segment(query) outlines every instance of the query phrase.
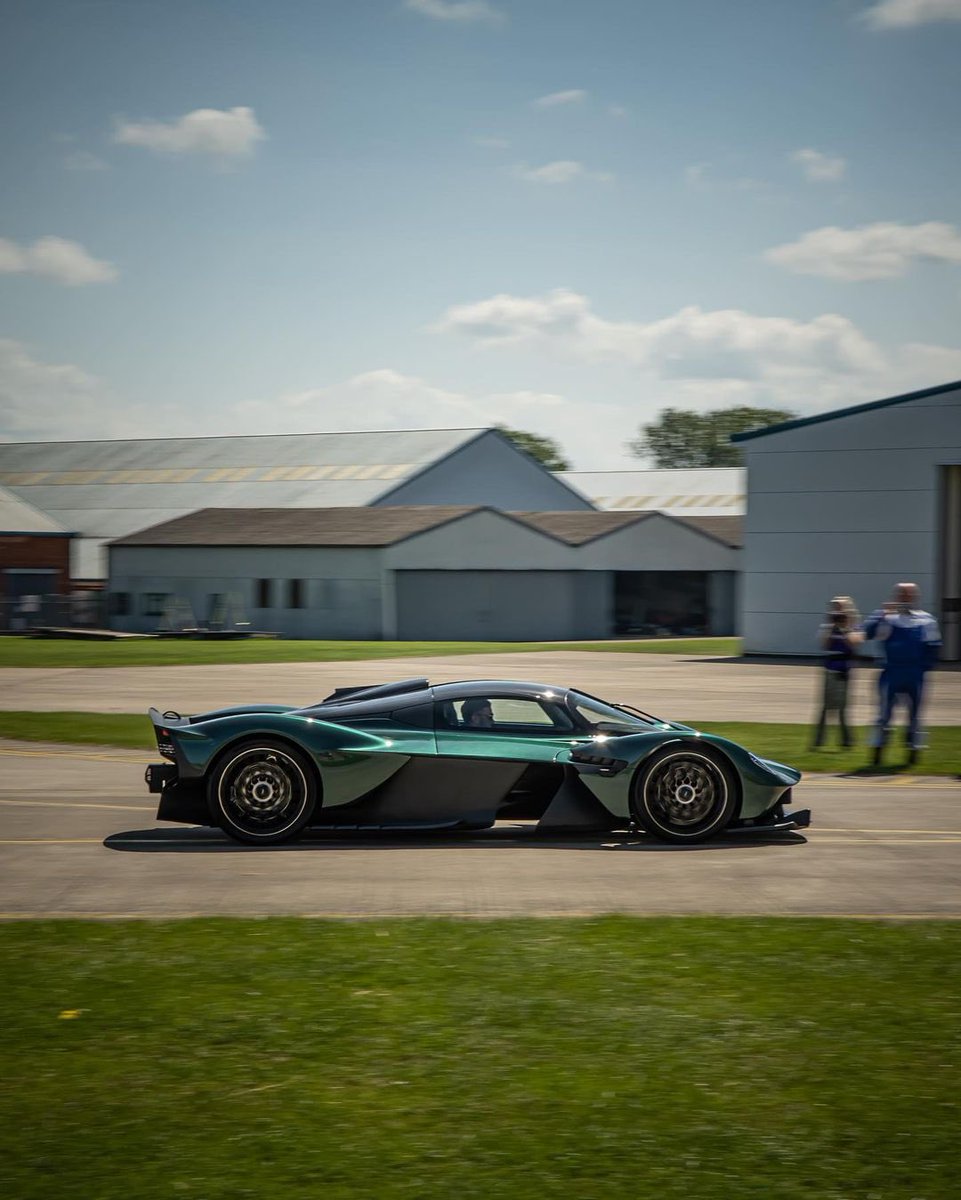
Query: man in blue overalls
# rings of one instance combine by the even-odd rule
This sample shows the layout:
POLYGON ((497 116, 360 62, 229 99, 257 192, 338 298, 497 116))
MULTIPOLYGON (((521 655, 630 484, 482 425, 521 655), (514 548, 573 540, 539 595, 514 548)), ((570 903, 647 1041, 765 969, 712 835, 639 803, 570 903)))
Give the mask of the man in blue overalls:
POLYGON ((872 743, 874 747, 873 764, 879 767, 895 702, 901 696, 908 706, 908 723, 905 741, 909 749, 908 763, 913 764, 923 743, 920 717, 926 671, 937 661, 941 640, 937 623, 931 615, 919 607, 920 591, 916 583, 899 583, 894 590, 893 599, 871 615, 863 625, 865 638, 878 640, 882 658, 882 669, 879 681, 879 708, 877 724, 872 743))

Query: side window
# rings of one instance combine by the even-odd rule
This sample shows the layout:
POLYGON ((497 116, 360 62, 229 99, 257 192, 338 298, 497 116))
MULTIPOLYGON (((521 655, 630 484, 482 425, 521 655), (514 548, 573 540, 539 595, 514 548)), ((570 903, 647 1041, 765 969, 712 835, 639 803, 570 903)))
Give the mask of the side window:
POLYGON ((254 607, 261 609, 269 609, 273 607, 273 579, 260 578, 255 581, 255 602, 254 607))
POLYGON ((149 592, 144 594, 141 601, 142 609, 142 615, 146 616, 157 617, 163 616, 166 606, 169 597, 167 593, 163 593, 149 592))
POLYGON ((516 697, 477 696, 455 701, 440 702, 437 707, 437 728, 495 732, 542 734, 546 735, 569 732, 573 726, 569 717, 560 705, 531 699, 516 697))
POLYGON ((434 724, 433 713, 433 706, 429 703, 406 707, 390 713, 390 719, 399 725, 421 729, 432 729, 434 724))

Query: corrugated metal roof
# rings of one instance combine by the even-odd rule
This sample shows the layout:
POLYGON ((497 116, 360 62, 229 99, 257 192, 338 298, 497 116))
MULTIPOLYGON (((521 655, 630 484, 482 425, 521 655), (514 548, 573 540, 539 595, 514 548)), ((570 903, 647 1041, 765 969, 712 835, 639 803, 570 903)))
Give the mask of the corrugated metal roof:
POLYGON ((676 515, 715 516, 740 515, 746 511, 746 474, 744 468, 705 468, 701 469, 665 469, 600 472, 560 472, 561 478, 591 500, 597 507, 605 511, 637 511, 656 510, 676 515))
POLYGON ((0 534, 57 534, 66 535, 67 531, 50 517, 4 488, 0 487, 0 534))
POLYGON ((481 428, 384 432, 328 433, 97 441, 0 443, 0 484, 62 525, 83 535, 74 549, 72 571, 75 578, 99 578, 106 574, 102 542, 205 508, 298 508, 366 505, 485 432, 481 428))
POLYGON ((112 546, 387 546, 481 509, 474 506, 424 506, 252 509, 205 509, 115 540, 112 546))

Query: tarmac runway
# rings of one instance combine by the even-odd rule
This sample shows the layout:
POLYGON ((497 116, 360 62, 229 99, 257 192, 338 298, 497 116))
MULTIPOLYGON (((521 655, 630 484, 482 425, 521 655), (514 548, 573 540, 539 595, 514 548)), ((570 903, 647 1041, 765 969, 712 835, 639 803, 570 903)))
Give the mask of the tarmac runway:
MULTIPOLYGON (((610 700, 628 702, 658 715, 696 721, 740 720, 744 721, 811 722, 816 708, 821 675, 817 664, 614 652, 554 651, 344 662, 94 669, 0 668, 0 710, 143 712, 151 705, 190 714, 247 702, 305 705, 319 701, 336 687, 392 681, 423 674, 433 682, 469 679, 525 679, 577 687, 610 700)), ((929 725, 961 725, 961 670, 938 670, 930 676, 924 717, 929 725)), ((876 711, 876 669, 868 666, 854 671, 850 718, 854 724, 869 724, 876 711)))
POLYGON ((811 830, 763 840, 731 835, 697 847, 673 847, 639 835, 534 836, 529 827, 505 822, 486 832, 403 835, 313 833, 293 845, 267 849, 242 847, 217 832, 155 822, 155 802, 143 785, 144 758, 132 752, 0 742, 0 919, 69 917, 165 919, 199 915, 290 915, 349 918, 423 915, 486 918, 517 915, 684 914, 806 915, 961 919, 961 784, 942 779, 810 777, 795 790, 795 804, 814 810, 811 830))

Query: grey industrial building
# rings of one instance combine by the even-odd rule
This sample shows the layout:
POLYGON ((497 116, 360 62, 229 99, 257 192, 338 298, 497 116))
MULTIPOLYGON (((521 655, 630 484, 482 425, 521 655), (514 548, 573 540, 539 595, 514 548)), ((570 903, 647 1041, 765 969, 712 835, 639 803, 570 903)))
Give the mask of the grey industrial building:
POLYGON ((503 509, 591 510, 593 506, 584 496, 519 450, 496 428, 99 441, 0 443, 0 485, 62 526, 78 534, 71 549, 73 580, 104 580, 107 570, 104 543, 143 528, 205 508, 295 508, 345 506, 440 505, 490 505, 503 509))
POLYGON ((64 596, 70 589, 70 556, 71 534, 53 519, 0 486, 0 630, 23 627, 31 618, 42 614, 44 598, 64 596))
POLYGON ((681 516, 740 516, 744 513, 746 496, 746 472, 742 467, 712 468, 641 469, 624 471, 571 471, 558 473, 558 477, 588 498, 595 508, 608 511, 655 510, 681 516))
POLYGON ((234 623, 241 617, 257 629, 292 637, 511 640, 609 637, 619 633, 734 633, 740 530, 739 517, 679 518, 657 512, 503 511, 483 506, 406 505, 374 508, 208 509, 123 537, 109 545, 113 627, 132 632, 154 629, 164 620, 192 619, 204 624, 234 623))
POLYGON ((748 481, 743 570, 741 630, 747 653, 809 654, 815 651, 815 632, 827 601, 833 594, 850 594, 864 613, 884 602, 897 580, 913 580, 921 586, 924 605, 942 622, 946 659, 961 659, 961 382, 956 382, 735 436, 745 453, 748 481))

